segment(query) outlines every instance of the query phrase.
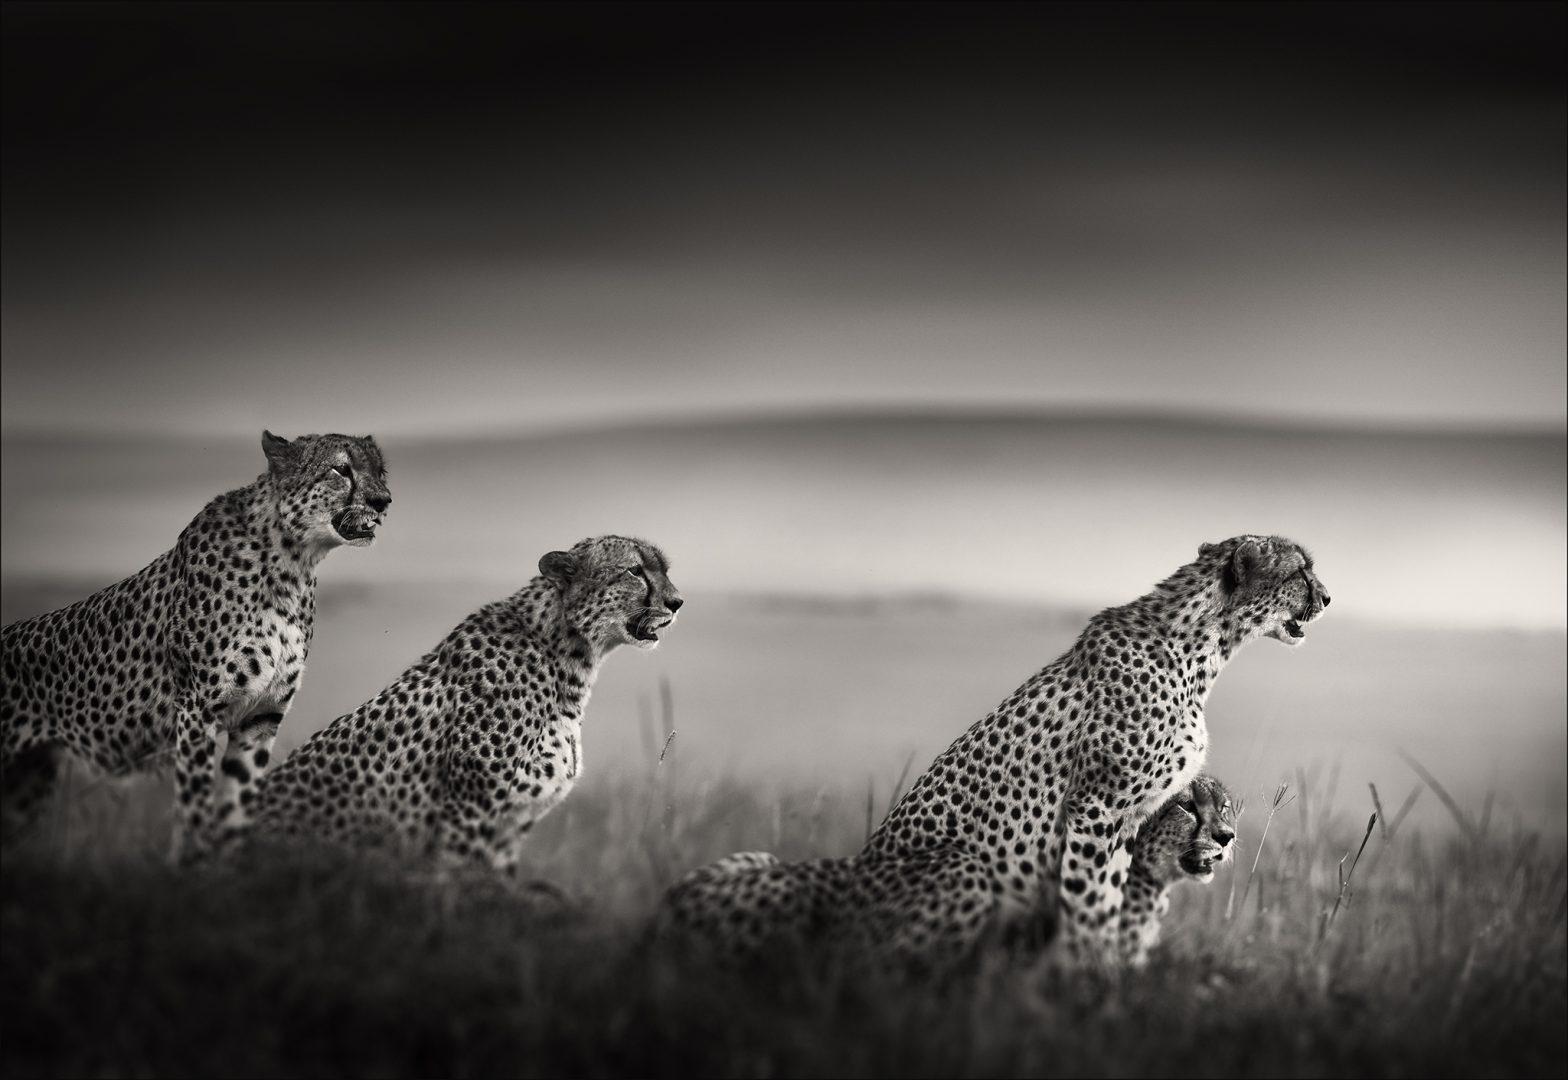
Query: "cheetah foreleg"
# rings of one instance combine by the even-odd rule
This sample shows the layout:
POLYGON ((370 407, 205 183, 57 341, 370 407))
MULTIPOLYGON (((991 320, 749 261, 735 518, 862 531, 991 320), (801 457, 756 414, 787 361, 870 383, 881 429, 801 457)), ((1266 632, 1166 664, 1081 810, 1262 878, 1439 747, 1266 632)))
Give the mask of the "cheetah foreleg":
POLYGON ((176 818, 170 859, 177 864, 189 864, 204 855, 211 846, 213 817, 214 762, 217 755, 217 732, 221 723, 221 710, 208 710, 189 703, 183 703, 176 707, 175 726, 175 754, 176 818))
POLYGON ((229 733, 227 746, 219 766, 216 800, 216 839, 221 845, 230 842, 242 832, 249 823, 256 787, 270 760, 272 750, 283 715, 275 710, 242 717, 229 733))
POLYGON ((1116 810, 1109 792, 1079 790, 1069 798, 1059 897, 1062 944, 1069 957, 1077 962, 1114 968, 1120 958, 1118 942, 1124 886, 1131 866, 1130 827, 1123 811, 1116 810))
POLYGON ((1129 871, 1118 921, 1119 950, 1122 961, 1130 967, 1139 968, 1145 966, 1150 952, 1159 940, 1162 920, 1169 907, 1168 889, 1140 867, 1134 864, 1129 871))

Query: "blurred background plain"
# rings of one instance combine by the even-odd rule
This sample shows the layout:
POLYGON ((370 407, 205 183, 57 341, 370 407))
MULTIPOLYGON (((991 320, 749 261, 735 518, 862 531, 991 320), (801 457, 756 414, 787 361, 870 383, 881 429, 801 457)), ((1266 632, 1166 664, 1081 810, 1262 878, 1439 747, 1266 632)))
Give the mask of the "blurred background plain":
POLYGON ((260 430, 374 432, 390 460, 394 507, 374 549, 337 552, 322 567, 321 613, 306 683, 282 731, 286 748, 376 691, 474 607, 522 585, 542 552, 603 531, 642 534, 666 547, 690 604, 659 651, 608 662, 589 714, 587 786, 644 765, 664 741, 660 684, 668 687, 683 774, 887 790, 1068 645, 1089 613, 1140 594, 1210 541, 1245 531, 1279 532, 1309 545, 1336 605, 1297 651, 1263 641, 1240 655, 1211 698, 1212 769, 1249 794, 1299 769, 1338 772, 1345 805, 1360 807, 1369 780, 1395 802, 1417 782, 1399 749, 1422 761, 1461 801, 1561 832, 1565 823, 1564 12, 1560 6, 828 6, 200 7, 7 4, 5 13, 2 612, 7 622, 68 602, 134 571, 165 549, 206 500, 261 471, 260 430))

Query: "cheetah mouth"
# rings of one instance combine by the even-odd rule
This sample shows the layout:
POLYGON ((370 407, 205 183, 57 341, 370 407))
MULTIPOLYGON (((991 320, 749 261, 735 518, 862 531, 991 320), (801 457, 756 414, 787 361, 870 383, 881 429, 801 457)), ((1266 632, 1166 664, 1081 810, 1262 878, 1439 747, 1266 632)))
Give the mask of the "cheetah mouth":
POLYGON ((674 620, 666 620, 662 622, 655 623, 644 617, 636 617, 626 622, 626 631, 636 640, 656 642, 660 640, 660 633, 667 628, 674 620))
POLYGON ((1288 646, 1298 646, 1304 641, 1306 633, 1306 626, 1316 615, 1312 613, 1308 613, 1299 617, 1287 618, 1282 621, 1269 633, 1269 637, 1288 646))
POLYGON ((363 512, 353 507, 347 507, 335 514, 332 519, 332 526, 339 536, 350 543, 374 538, 377 523, 374 518, 365 516, 363 512))
POLYGON ((1207 882, 1213 878, 1215 870, 1215 860, 1208 858, 1202 858, 1188 855, 1181 858, 1179 864, 1184 873, 1202 882, 1207 882))

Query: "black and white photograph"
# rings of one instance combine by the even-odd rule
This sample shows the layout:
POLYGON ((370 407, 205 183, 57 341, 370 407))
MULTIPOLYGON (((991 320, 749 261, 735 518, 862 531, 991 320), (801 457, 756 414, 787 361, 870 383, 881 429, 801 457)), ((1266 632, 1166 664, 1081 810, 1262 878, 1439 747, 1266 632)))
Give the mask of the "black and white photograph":
POLYGON ((1561 1077, 1568 1069, 1568 15, 1565 3, 123 3, 3 3, 3 218, 0 222, 0 1072, 9 1077, 1561 1077))

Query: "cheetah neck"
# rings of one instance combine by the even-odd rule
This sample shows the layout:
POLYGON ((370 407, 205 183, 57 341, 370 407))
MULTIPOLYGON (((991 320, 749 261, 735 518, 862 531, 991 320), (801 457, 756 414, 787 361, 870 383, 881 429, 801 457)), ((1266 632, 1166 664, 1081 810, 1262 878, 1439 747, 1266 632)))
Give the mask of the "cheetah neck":
POLYGON ((1204 701, 1216 678, 1240 647, 1257 635, 1239 627, 1227 609, 1226 599, 1217 578, 1200 564, 1187 565, 1140 599, 1105 613, 1111 620, 1145 634, 1152 633, 1162 642, 1177 665, 1191 680, 1200 704, 1204 701))
POLYGON ((568 620, 560 591, 543 576, 536 578, 504 603, 519 635, 546 651, 555 668, 561 719, 580 723, 601 663, 609 648, 579 631, 568 620))
POLYGON ((313 608, 317 567, 330 549, 324 546, 303 545, 287 532, 277 508, 270 476, 264 473, 247 491, 245 527, 260 554, 258 561, 258 583, 276 608, 294 614, 306 613, 313 608))

